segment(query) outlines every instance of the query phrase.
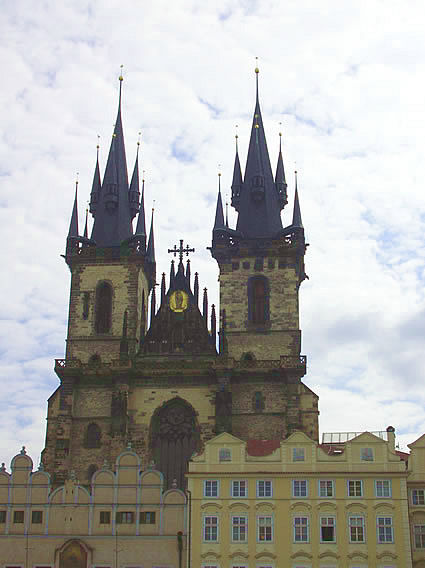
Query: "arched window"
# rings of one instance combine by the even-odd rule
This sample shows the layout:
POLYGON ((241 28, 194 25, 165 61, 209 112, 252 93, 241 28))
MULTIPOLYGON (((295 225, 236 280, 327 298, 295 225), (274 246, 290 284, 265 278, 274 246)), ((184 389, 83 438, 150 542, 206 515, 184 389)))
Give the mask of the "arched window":
POLYGON ((263 276, 257 276, 249 279, 248 284, 248 300, 249 322, 258 325, 263 325, 270 319, 269 314, 269 284, 267 278, 263 276))
POLYGON ((96 292, 95 324, 95 331, 99 334, 108 333, 111 327, 112 313, 112 288, 107 282, 103 282, 98 285, 96 292))
POLYGON ((86 436, 86 448, 99 448, 101 444, 101 432, 99 427, 96 423, 92 423, 87 427, 86 436))

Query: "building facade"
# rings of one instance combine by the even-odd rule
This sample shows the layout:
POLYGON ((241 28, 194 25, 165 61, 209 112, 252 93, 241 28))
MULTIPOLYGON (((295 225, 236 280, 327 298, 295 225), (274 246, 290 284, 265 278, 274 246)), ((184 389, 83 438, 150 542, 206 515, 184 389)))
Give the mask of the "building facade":
POLYGON ((181 568, 186 565, 186 497, 178 488, 164 489, 163 475, 153 468, 141 469, 140 458, 129 448, 119 455, 113 467, 105 463, 103 468, 93 474, 90 485, 82 486, 73 474, 62 486, 54 488, 49 473, 43 470, 33 471, 33 462, 24 449, 12 460, 10 473, 6 472, 4 466, 0 474, 0 555, 2 568, 124 568, 168 567, 181 568))
MULTIPOLYGON (((394 446, 394 434, 391 428, 380 437, 367 432, 338 443, 319 444, 301 432, 294 433, 274 447, 266 442, 249 443, 224 433, 207 442, 203 453, 192 458, 188 475, 192 525, 190 554, 192 565, 204 568, 343 568, 408 568, 412 566, 411 533, 422 536, 423 508, 412 514, 419 523, 409 528, 408 486, 409 471, 394 446)), ((420 501, 419 484, 423 491, 424 469, 416 489, 410 489, 412 499, 420 501)), ((418 552, 413 550, 413 566, 420 566, 418 552)), ((423 539, 417 542, 423 547, 423 539)))

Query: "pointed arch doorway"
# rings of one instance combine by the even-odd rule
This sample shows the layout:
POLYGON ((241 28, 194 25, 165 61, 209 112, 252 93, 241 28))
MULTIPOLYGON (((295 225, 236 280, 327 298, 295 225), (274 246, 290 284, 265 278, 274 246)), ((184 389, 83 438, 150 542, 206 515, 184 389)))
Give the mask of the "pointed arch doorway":
POLYGON ((192 406, 177 396, 166 403, 155 412, 151 422, 151 454, 154 460, 156 468, 164 474, 165 488, 171 488, 174 479, 177 480, 177 487, 184 489, 186 485, 185 474, 188 468, 188 462, 194 452, 198 451, 200 442, 199 430, 196 418, 196 414, 192 406))

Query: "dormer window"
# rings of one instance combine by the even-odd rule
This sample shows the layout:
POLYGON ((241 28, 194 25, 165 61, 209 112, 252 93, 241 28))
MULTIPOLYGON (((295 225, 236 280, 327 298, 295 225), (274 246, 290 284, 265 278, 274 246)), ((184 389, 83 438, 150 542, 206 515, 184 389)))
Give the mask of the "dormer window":
POLYGON ((361 451, 361 460, 364 461, 374 461, 373 449, 371 448, 362 448, 361 451))
POLYGON ((301 462, 305 461, 305 452, 304 448, 293 448, 293 461, 296 462, 301 462))
POLYGON ((221 448, 219 451, 219 460, 220 462, 225 461, 231 461, 231 450, 227 448, 221 448))

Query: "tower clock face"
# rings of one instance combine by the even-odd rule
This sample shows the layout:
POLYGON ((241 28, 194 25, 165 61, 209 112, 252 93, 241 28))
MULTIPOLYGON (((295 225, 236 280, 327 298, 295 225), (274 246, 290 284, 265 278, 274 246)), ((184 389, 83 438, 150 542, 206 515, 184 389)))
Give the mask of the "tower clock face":
POLYGON ((177 312, 182 312, 186 310, 188 306, 188 295, 185 291, 181 290, 176 290, 171 294, 170 299, 170 307, 172 311, 177 312))

